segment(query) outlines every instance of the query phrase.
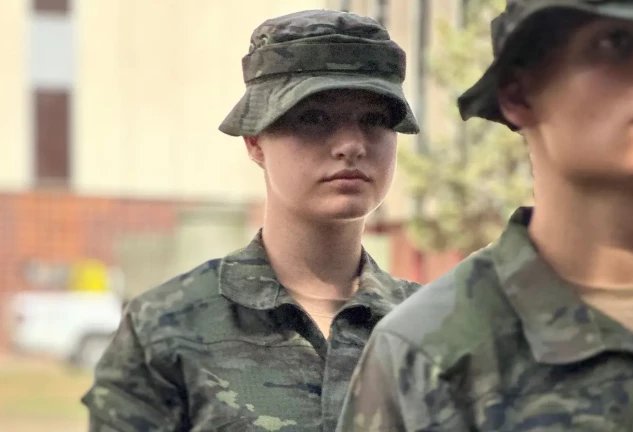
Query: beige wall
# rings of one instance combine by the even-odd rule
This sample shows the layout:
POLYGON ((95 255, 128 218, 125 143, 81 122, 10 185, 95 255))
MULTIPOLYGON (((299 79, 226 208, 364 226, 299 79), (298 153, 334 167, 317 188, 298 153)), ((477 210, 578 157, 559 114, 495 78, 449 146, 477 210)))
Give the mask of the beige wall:
POLYGON ((1 73, 0 86, 0 191, 10 191, 26 189, 30 185, 31 167, 30 147, 28 145, 28 115, 27 60, 26 53, 27 41, 27 8, 29 2, 22 0, 13 0, 9 1, 0 1, 0 69, 1 73))
POLYGON ((207 0, 110 0, 77 2, 78 54, 76 149, 75 153, 76 187, 83 192, 227 199, 239 201, 262 197, 263 186, 260 172, 246 156, 240 139, 223 136, 216 128, 244 91, 240 59, 248 50, 250 33, 256 26, 269 17, 302 9, 323 7, 322 0, 211 1, 207 0))

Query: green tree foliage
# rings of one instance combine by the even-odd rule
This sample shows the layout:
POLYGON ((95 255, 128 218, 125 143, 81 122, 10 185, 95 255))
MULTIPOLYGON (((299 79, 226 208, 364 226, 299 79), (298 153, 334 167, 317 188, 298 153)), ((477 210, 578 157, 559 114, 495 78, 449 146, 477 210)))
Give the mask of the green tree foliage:
POLYGON ((444 136, 421 137, 422 145, 419 152, 405 142, 401 147, 399 163, 409 180, 413 195, 420 203, 411 227, 414 238, 422 249, 428 251, 456 250, 466 254, 485 246, 496 238, 513 210, 531 199, 531 176, 528 154, 520 136, 501 125, 478 119, 463 122, 459 116, 455 102, 457 97, 477 80, 490 63, 492 55, 489 31, 491 18, 505 6, 505 0, 470 0, 462 24, 443 22, 437 23, 440 49, 427 59, 430 78, 449 96, 446 114, 455 124, 454 131, 444 136))

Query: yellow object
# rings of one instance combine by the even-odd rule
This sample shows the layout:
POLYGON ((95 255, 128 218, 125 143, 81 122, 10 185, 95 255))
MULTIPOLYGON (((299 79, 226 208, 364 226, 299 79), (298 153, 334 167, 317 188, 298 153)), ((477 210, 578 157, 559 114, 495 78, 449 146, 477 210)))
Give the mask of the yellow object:
POLYGON ((84 260, 75 263, 71 266, 69 282, 69 289, 72 291, 87 292, 103 292, 108 290, 108 269, 106 265, 97 260, 84 260))

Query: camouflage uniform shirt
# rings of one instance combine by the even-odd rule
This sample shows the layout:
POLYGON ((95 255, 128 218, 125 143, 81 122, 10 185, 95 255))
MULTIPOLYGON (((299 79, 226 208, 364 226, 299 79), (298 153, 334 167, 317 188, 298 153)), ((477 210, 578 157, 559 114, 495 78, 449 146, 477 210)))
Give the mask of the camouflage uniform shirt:
POLYGON ((612 319, 582 303, 573 288, 560 279, 539 256, 529 238, 527 228, 532 210, 524 207, 514 214, 506 230, 496 243, 472 255, 443 277, 419 291, 383 320, 376 328, 354 374, 339 426, 339 431, 458 432, 464 431, 545 432, 573 431, 633 432, 633 333, 612 319))
POLYGON ((258 235, 249 246, 220 260, 214 260, 135 299, 129 304, 111 345, 97 367, 95 383, 83 400, 90 412, 91 432, 254 431, 334 431, 353 370, 376 322, 411 293, 417 285, 389 277, 364 251, 359 291, 334 318, 329 340, 325 339, 313 321, 293 300, 277 280, 258 235))

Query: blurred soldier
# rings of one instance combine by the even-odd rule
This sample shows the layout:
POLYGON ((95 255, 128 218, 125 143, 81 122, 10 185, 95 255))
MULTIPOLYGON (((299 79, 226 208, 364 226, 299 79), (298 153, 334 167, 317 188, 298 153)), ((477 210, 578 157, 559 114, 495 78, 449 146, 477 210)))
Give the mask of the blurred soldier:
POLYGON ((509 0, 505 12, 491 22, 495 59, 480 81, 458 100, 463 118, 480 117, 506 125, 522 134, 529 148, 534 175, 535 208, 518 208, 499 240, 472 255, 454 269, 413 296, 378 325, 353 377, 339 428, 340 432, 368 431, 505 431, 510 432, 633 431, 633 1, 509 0))
POLYGON ((366 216, 381 204, 390 186, 395 167, 397 133, 417 133, 419 128, 401 89, 405 74, 405 54, 376 21, 353 14, 330 11, 306 11, 267 20, 253 32, 249 54, 242 59, 246 93, 219 128, 226 134, 243 138, 250 158, 263 169, 268 193, 264 228, 245 249, 208 263, 133 300, 128 307, 119 331, 97 368, 95 385, 83 400, 90 410, 91 431, 325 431, 334 430, 353 369, 376 322, 417 288, 415 284, 395 279, 380 269, 360 245, 366 216))

